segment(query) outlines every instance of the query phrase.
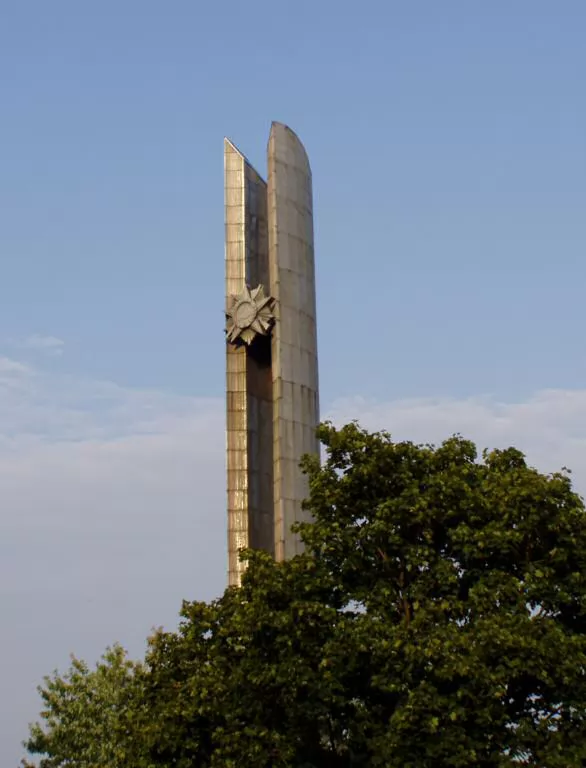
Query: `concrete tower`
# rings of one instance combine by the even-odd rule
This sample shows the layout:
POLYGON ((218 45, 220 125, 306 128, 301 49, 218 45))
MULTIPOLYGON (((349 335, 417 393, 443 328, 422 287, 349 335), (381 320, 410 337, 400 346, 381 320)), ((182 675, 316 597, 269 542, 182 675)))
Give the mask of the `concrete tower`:
POLYGON ((293 523, 306 517, 300 506, 308 494, 307 482, 298 466, 302 455, 319 453, 315 430, 319 420, 317 343, 311 170, 305 150, 296 135, 286 125, 272 123, 268 147, 268 182, 264 181, 232 143, 226 139, 224 148, 225 174, 226 343, 227 463, 229 585, 239 585, 244 567, 239 561, 239 549, 249 547, 268 551, 279 561, 301 552, 301 542, 289 531, 293 523))

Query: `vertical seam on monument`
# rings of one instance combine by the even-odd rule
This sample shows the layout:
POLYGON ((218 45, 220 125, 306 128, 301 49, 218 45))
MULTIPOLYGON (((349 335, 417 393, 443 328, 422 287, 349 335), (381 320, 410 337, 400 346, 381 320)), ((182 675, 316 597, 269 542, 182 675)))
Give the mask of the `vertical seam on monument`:
MULTIPOLYGON (((245 362, 243 370, 240 374, 240 378, 243 385, 241 391, 243 395, 244 414, 243 418, 244 428, 244 446, 242 464, 242 475, 245 480, 244 487, 245 491, 242 495, 242 506, 240 512, 243 537, 240 546, 249 547, 249 473, 248 446, 249 414, 246 400, 247 396, 247 376, 246 351, 242 352, 245 362)), ((240 203, 241 211, 240 235, 243 246, 243 277, 241 289, 246 285, 248 250, 249 245, 246 230, 246 160, 241 154, 241 199, 240 203)), ((237 573, 237 583, 239 585, 246 565, 240 561, 239 553, 237 553, 236 569, 237 573)))

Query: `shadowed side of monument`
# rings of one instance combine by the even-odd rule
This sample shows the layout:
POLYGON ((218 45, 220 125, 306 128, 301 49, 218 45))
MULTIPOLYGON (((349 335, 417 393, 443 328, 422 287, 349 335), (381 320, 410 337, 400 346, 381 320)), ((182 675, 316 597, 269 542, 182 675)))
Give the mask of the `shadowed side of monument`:
MULTIPOLYGON (((239 562, 239 550, 244 547, 252 547, 274 553, 273 533, 272 390, 270 337, 258 333, 248 344, 244 340, 228 341, 226 351, 228 538, 229 584, 239 584, 244 564, 239 562)), ((266 205, 267 201, 265 182, 235 147, 226 139, 224 147, 225 181, 225 208, 226 310, 235 309, 235 319, 245 325, 250 305, 244 297, 247 287, 269 286, 269 278, 266 205), (234 305, 234 297, 241 300, 234 305)))
POLYGON ((245 565, 239 562, 239 550, 245 547, 265 550, 281 561, 302 551, 301 541, 289 530, 294 523, 306 518, 301 506, 308 493, 307 482, 298 465, 303 454, 320 452, 315 432, 319 418, 315 283, 311 171, 305 150, 296 135, 285 125, 273 122, 268 145, 268 185, 230 141, 224 140, 225 178, 227 417, 228 533, 229 585, 239 585, 245 565))

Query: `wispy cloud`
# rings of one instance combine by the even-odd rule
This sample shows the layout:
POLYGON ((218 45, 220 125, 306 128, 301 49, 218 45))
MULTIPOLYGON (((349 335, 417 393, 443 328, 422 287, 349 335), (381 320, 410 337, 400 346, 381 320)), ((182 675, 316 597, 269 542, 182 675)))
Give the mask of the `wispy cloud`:
POLYGON ((25 350, 29 350, 43 353, 52 356, 59 356, 63 354, 65 342, 60 338, 50 335, 33 334, 21 339, 11 339, 6 342, 11 347, 25 350))
POLYGON ((7 357, 0 356, 0 375, 9 376, 22 375, 26 374, 30 371, 30 367, 20 362, 7 357))
POLYGON ((62 355, 65 342, 61 339, 57 337, 49 335, 45 335, 33 334, 24 339, 22 346, 28 349, 42 351, 49 354, 56 355, 62 355))

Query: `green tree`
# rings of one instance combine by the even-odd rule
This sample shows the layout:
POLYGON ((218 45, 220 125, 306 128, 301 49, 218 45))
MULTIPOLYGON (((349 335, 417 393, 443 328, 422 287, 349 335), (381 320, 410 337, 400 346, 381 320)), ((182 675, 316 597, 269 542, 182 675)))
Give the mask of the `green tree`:
MULTIPOLYGON (((386 433, 371 434, 352 424, 338 430, 323 424, 319 433, 327 455, 323 465, 306 458, 313 523, 298 526, 307 553, 280 565, 261 553, 247 552, 248 568, 242 585, 209 604, 185 602, 178 631, 154 635, 128 706, 149 765, 178 768, 348 768, 355 766, 399 768, 515 766, 578 768, 586 764, 586 511, 566 474, 544 475, 527 466, 523 455, 515 449, 486 453, 479 462, 474 444, 455 436, 438 447, 393 442, 386 433)), ((62 759, 45 766, 87 765, 62 759)), ((124 765, 143 767, 141 753, 124 765)))
MULTIPOLYGON (((141 664, 129 660, 123 648, 116 644, 106 651, 93 670, 84 662, 74 657, 68 670, 63 674, 56 672, 46 678, 39 690, 44 707, 41 715, 42 722, 31 725, 29 740, 24 744, 31 755, 42 755, 39 768, 59 768, 64 765, 73 768, 126 768, 130 766, 147 768, 148 763, 143 761, 143 752, 139 726, 141 719, 141 664)), ((33 764, 23 759, 22 768, 33 768, 33 764)))
POLYGON ((428 766, 582 766, 586 756, 586 513, 566 474, 546 476, 527 466, 523 455, 515 449, 487 453, 479 463, 473 443, 453 437, 438 448, 393 442, 385 433, 370 434, 353 425, 337 430, 326 424, 319 431, 328 456, 324 466, 306 459, 311 491, 308 505, 315 522, 300 527, 308 554, 281 565, 253 552, 241 590, 229 590, 215 604, 185 604, 180 631, 155 638, 149 655, 151 707, 159 712, 151 739, 153 761, 164 766, 375 766, 424 768, 428 766))

